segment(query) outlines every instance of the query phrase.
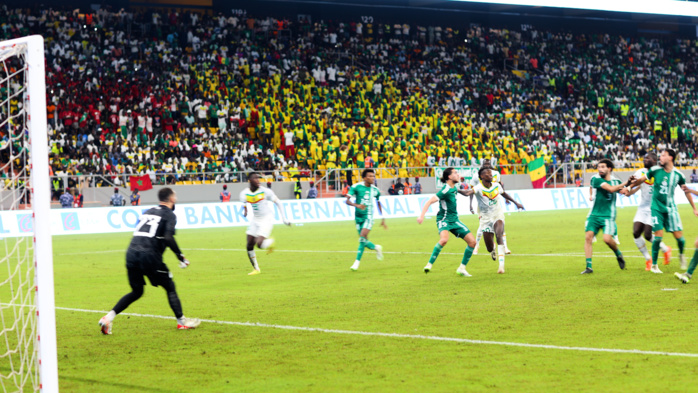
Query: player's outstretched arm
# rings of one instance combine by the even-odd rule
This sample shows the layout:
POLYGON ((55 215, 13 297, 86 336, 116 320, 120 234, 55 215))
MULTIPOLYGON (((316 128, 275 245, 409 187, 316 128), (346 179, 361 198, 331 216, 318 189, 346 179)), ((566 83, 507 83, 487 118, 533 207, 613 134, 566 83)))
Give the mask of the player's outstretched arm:
MULTIPOLYGON (((698 191, 692 189, 686 185, 685 184, 681 186, 681 188, 688 197, 689 194, 698 195, 698 191)), ((691 199, 690 197, 689 200, 691 199)))
MULTIPOLYGON (((377 202, 378 210, 380 215, 383 216, 384 213, 383 212, 382 205, 380 201, 377 202)), ((383 226, 383 228, 387 230, 388 228, 384 217, 383 217, 381 222, 381 226, 383 226)))
POLYGON ((630 187, 634 188, 640 185, 645 181, 647 180, 647 179, 646 175, 643 175, 638 178, 634 178, 634 176, 631 176, 631 179, 633 179, 629 186, 630 187))
POLYGON ((474 189, 472 188, 471 188, 467 190, 458 190, 457 192, 462 195, 468 197, 470 197, 471 207, 471 213, 472 211, 472 202, 473 196, 475 193, 474 189))
POLYGON ((693 198, 691 194, 696 195, 698 195, 698 191, 696 191, 690 188, 685 184, 684 184, 680 186, 682 187, 681 188, 684 192, 689 203, 693 209, 694 215, 698 216, 698 210, 696 210, 695 204, 693 198))
POLYGON ((435 195, 434 194, 424 205, 422 211, 420 215, 417 219, 417 221, 420 225, 422 223, 427 212, 430 206, 434 203, 438 202, 439 198, 435 195))
POLYGON ((277 206, 281 218, 283 223, 288 226, 292 225, 291 224, 287 219, 285 216, 285 211, 284 213, 283 205, 280 199, 274 195, 272 199, 273 203, 277 206))
POLYGON ((634 176, 631 176, 626 183, 621 184, 613 186, 607 183, 603 183, 600 188, 608 192, 618 192, 627 186, 634 184, 635 178, 634 176))
POLYGON ((474 214, 474 210, 472 204, 473 199, 474 195, 472 193, 469 198, 469 205, 471 213, 472 214, 474 214))
POLYGON ((640 190, 641 190, 641 187, 636 187, 630 188, 631 187, 624 189, 627 190, 623 195, 630 196, 634 195, 636 193, 640 190))
POLYGON ((502 193, 502 197, 506 200, 511 202, 514 203, 517 208, 517 209, 524 210, 525 210, 524 206, 513 199, 508 193, 504 192, 502 193))

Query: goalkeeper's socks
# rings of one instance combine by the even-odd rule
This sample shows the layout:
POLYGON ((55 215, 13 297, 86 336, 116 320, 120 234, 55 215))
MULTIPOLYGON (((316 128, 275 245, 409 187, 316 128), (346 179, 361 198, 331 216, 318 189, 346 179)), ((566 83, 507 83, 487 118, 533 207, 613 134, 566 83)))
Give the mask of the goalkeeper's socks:
POLYGON ((109 322, 112 322, 117 314, 116 313, 114 310, 112 310, 107 313, 104 318, 109 322))

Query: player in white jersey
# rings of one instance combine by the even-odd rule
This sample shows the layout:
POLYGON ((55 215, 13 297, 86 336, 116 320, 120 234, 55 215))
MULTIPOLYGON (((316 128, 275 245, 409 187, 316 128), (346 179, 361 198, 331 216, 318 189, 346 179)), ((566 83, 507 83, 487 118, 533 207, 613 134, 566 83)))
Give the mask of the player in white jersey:
MULTIPOLYGON (((484 159, 481 169, 483 168, 487 168, 491 169, 492 175, 492 181, 501 184, 500 178, 501 179, 499 171, 494 170, 490 163, 490 159, 484 159)), ((477 231, 476 236, 476 246, 473 255, 477 255, 478 253, 480 241, 483 236, 483 229, 482 224, 480 224, 477 231)), ((474 188, 476 186, 480 183, 479 175, 476 175, 471 178, 470 184, 470 188, 474 188)), ((503 233, 503 240, 506 254, 511 254, 511 252, 508 248, 507 244, 506 233, 503 233)), ((472 203, 473 199, 473 195, 470 198, 470 207, 471 213, 475 214, 472 203)), ((478 206, 478 215, 480 219, 479 208, 479 204, 478 206)))
POLYGON ((273 226, 274 218, 274 207, 272 203, 278 207, 279 213, 282 220, 285 225, 290 225, 285 216, 282 204, 279 199, 271 189, 260 186, 260 175, 254 172, 248 175, 249 187, 243 190, 240 194, 240 200, 244 205, 244 215, 248 218, 248 205, 251 206, 253 214, 247 233, 247 251, 249 259, 254 269, 249 275, 255 275, 261 273, 256 257, 254 249, 255 244, 259 249, 265 249, 271 252, 274 240, 270 238, 273 226))
MULTIPOLYGON (((650 271, 652 264, 652 258, 646 246, 645 240, 652 242, 654 237, 652 229, 653 223, 651 209, 652 198, 654 179, 644 181, 640 186, 638 186, 625 193, 628 197, 640 191, 641 193, 641 200, 636 214, 633 221, 633 234, 635 243, 646 260, 646 271, 650 271)), ((645 177, 649 169, 656 165, 657 161, 657 156, 653 153, 649 153, 644 158, 644 168, 637 171, 634 175, 635 178, 645 177)), ((660 248, 665 257, 664 265, 669 264, 671 256, 671 248, 661 241, 660 248)))
POLYGON ((508 195, 504 190, 500 183, 493 181, 493 170, 488 167, 482 167, 477 174, 480 179, 480 183, 473 188, 466 191, 466 195, 475 196, 478 202, 480 217, 480 228, 484 234, 484 238, 487 249, 491 254, 493 260, 496 260, 498 255, 499 265, 498 273, 502 274, 505 272, 504 267, 505 253, 506 253, 504 241, 504 199, 514 203, 519 210, 525 208, 508 195), (495 251, 493 238, 496 233, 497 240, 497 246, 495 251))

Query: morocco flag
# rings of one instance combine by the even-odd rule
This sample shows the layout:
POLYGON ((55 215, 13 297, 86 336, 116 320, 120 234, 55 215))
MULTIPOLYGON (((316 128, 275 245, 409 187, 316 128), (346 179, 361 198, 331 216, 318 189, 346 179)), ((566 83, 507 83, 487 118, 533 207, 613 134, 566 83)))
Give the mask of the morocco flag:
POLYGON ((546 177, 545 167, 544 163, 544 159, 541 157, 534 160, 528 164, 528 171, 532 182, 533 188, 544 188, 546 177))
POLYGON ((149 175, 144 175, 140 176, 130 176, 130 187, 131 191, 137 188, 141 191, 149 190, 153 188, 149 175))

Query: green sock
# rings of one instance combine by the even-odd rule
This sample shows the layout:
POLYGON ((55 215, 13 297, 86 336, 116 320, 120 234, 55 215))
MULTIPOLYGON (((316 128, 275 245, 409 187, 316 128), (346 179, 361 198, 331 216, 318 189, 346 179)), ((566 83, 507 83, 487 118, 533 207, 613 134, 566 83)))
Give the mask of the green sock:
POLYGON ((590 269, 592 268, 592 258, 586 258, 586 267, 590 269))
POLYGON ((366 238, 365 247, 366 248, 370 250, 375 250, 375 245, 367 239, 366 238))
POLYGON ((367 239, 363 237, 360 237, 356 260, 359 261, 361 260, 365 247, 365 245, 367 241, 367 239))
POLYGON ((435 263, 436 260, 439 254, 443 247, 438 243, 437 243, 434 248, 431 256, 429 260, 430 265, 431 264, 435 263))
POLYGON ((698 265, 698 249, 696 249, 692 258, 688 269, 687 272, 690 275, 692 275, 698 265))
POLYGON ((652 242, 652 263, 653 265, 657 265, 658 256, 660 249, 660 244, 662 241, 662 237, 659 237, 655 236, 652 242))
POLYGON ((685 244, 685 239, 683 236, 677 240, 679 250, 679 254, 682 255, 684 254, 685 244))
POLYGON ((467 265, 473 253, 474 249, 473 247, 467 246, 465 250, 461 264, 465 266, 467 265))
POLYGON ((622 254, 620 250, 619 249, 617 249, 615 250, 614 251, 615 254, 617 258, 618 257, 622 256, 622 254))

